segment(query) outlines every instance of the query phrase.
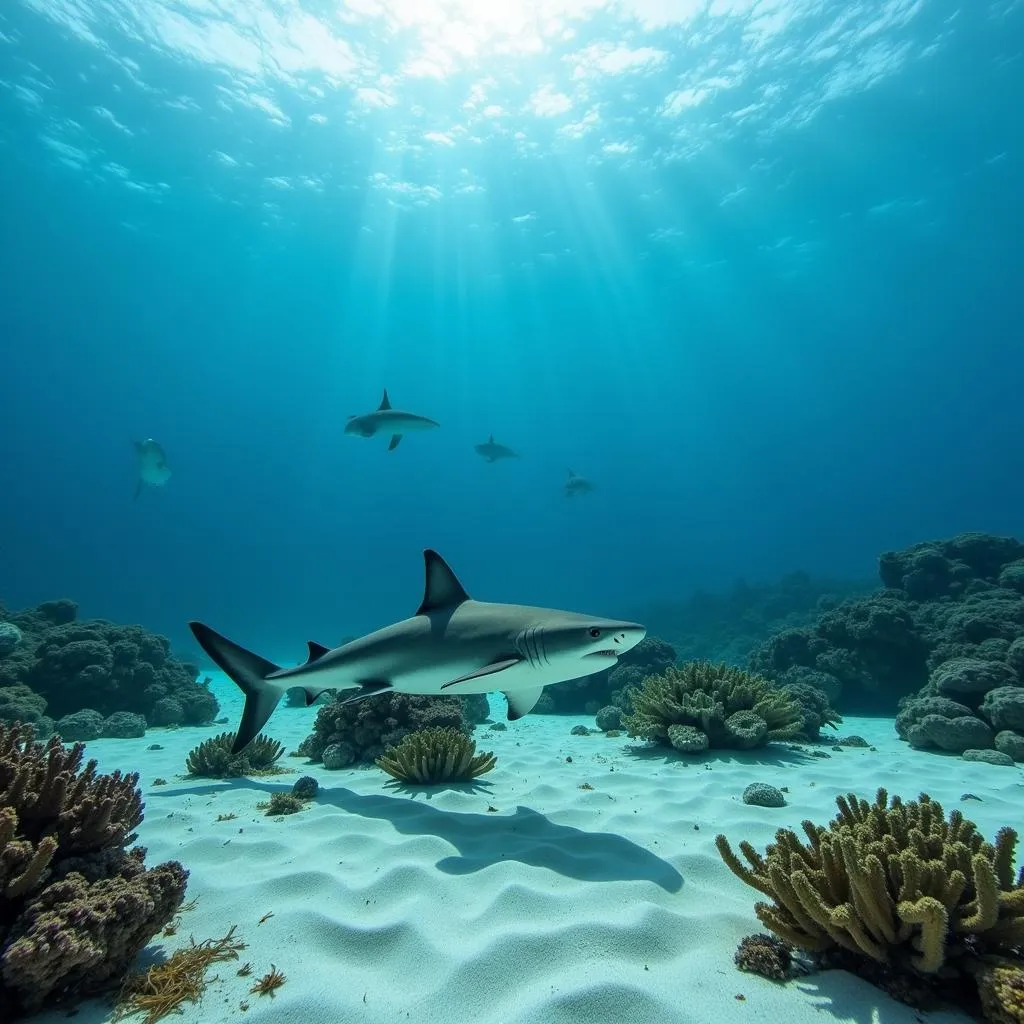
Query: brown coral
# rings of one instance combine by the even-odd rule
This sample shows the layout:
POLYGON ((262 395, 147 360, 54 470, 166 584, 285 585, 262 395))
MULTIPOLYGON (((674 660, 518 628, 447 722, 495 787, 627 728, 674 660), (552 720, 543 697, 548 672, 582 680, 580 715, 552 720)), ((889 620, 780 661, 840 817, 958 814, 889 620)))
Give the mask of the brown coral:
POLYGON ((683 752, 699 751, 712 747, 752 748, 768 742, 796 737, 804 727, 804 715, 798 703, 758 676, 725 664, 696 661, 667 669, 659 675, 647 677, 639 688, 630 692, 632 711, 624 715, 622 720, 630 735, 670 745, 683 752))
POLYGON ((851 795, 838 798, 839 814, 826 828, 804 821, 805 844, 789 829, 780 829, 762 857, 745 841, 739 846, 749 866, 740 863, 724 835, 716 836, 716 845, 727 866, 742 880, 767 896, 773 902, 756 904, 755 910, 763 925, 787 942, 818 953, 841 948, 864 958, 929 975, 957 966, 964 956, 982 950, 1012 954, 1024 944, 1024 868, 1013 878, 1013 864, 1017 835, 1010 827, 999 830, 994 845, 983 840, 976 826, 955 809, 947 819, 940 804, 923 794, 918 800, 905 803, 880 789, 873 804, 851 795))
POLYGON ((387 750, 376 764, 395 779, 409 784, 430 785, 446 782, 470 781, 491 770, 495 765, 496 759, 492 753, 477 754, 474 741, 458 730, 451 728, 428 728, 411 733, 395 746, 387 750))
POLYGON ((83 745, 65 748, 56 737, 43 744, 35 741, 31 727, 17 724, 9 728, 0 724, 0 1015, 6 1020, 59 1000, 70 1001, 117 984, 140 949, 173 917, 183 898, 188 873, 174 861, 147 871, 141 847, 126 851, 143 816, 137 774, 98 775, 95 760, 82 767, 83 745))

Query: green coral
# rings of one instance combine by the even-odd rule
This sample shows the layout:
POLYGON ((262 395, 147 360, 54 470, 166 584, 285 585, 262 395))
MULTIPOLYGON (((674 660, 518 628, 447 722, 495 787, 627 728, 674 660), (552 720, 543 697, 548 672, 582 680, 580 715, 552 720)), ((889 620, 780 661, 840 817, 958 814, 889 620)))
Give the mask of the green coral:
POLYGON ((258 736, 237 755, 232 756, 231 747, 235 739, 235 733, 225 732, 203 742, 189 752, 186 759, 186 771, 191 775, 217 778, 278 773, 275 763, 283 754, 284 748, 280 742, 262 735, 258 736))
POLYGON ((410 733, 396 745, 391 747, 376 761, 377 765, 394 778, 408 784, 431 785, 447 782, 471 781, 494 768, 496 759, 492 752, 477 754, 475 742, 458 729, 447 727, 432 727, 410 733))
POLYGON ((964 958, 982 952, 1015 955, 1024 944, 1024 867, 1014 878, 1013 867, 1017 833, 1009 827, 999 830, 993 843, 986 842, 975 825, 955 809, 947 818, 940 804, 927 796, 905 803, 880 788, 873 804, 851 794, 837 799, 840 814, 826 827, 803 821, 806 844, 792 830, 780 829, 762 857, 745 841, 739 847, 748 864, 741 863, 723 834, 716 837, 718 851, 733 874, 772 900, 755 904, 755 912, 764 926, 790 944, 818 953, 842 949, 869 960, 933 976, 965 963, 964 958))
POLYGON ((775 740, 790 739, 800 734, 804 725, 804 714, 799 704, 761 677, 728 665, 694 661, 649 677, 630 693, 631 711, 623 715, 623 723, 632 737, 639 737, 672 746, 681 752, 697 752, 708 747, 750 749, 775 740), (702 744, 697 734, 703 734, 707 742, 702 744))

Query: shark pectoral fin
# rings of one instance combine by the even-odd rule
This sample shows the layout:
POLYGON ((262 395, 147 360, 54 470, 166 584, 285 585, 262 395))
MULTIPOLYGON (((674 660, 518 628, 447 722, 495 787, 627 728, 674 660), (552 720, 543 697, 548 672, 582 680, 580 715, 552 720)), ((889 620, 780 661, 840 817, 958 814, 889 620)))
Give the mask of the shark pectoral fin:
POLYGON ((528 689, 521 689, 510 692, 505 690, 504 694, 508 703, 507 720, 515 721, 526 715, 534 708, 543 691, 543 687, 535 687, 528 689))
MULTIPOLYGON (((519 658, 509 658, 488 664, 479 669, 450 681, 442 685, 441 690, 446 689, 468 681, 501 672, 520 664, 523 659, 519 658)), ((495 685, 495 689, 500 688, 495 685)))
POLYGON ((318 698, 323 694, 329 692, 335 692, 333 688, 317 688, 303 687, 302 690, 305 700, 305 706, 308 707, 315 703, 318 698))
POLYGON ((394 434, 396 435, 392 435, 390 442, 388 446, 388 450, 391 451, 395 449, 403 438, 403 435, 399 434, 394 434))
POLYGON ((307 642, 309 654, 306 664, 310 664, 318 660, 330 651, 328 647, 311 640, 307 642))
POLYGON ((340 701, 341 705, 351 704, 376 695, 391 689, 393 684, 390 681, 382 680, 376 681, 367 681, 359 683, 359 690, 351 696, 340 701))

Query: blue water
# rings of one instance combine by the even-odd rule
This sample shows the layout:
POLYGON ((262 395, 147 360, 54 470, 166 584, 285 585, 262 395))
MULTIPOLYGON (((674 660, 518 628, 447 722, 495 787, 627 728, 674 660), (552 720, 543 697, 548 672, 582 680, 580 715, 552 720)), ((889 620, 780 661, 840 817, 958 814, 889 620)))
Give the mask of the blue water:
POLYGON ((298 657, 308 635, 329 643, 410 613, 419 601, 422 546, 441 550, 474 596, 620 614, 644 602, 801 569, 839 577, 871 577, 880 551, 969 529, 1020 534, 1024 493, 1022 124, 1024 7, 1020 2, 728 0, 455 4, 246 4, 235 7, 153 0, 6 0, 0 11, 0 592, 11 607, 70 595, 85 614, 147 624, 193 653, 185 622, 197 617, 261 650, 298 657), (373 410, 386 386, 395 404, 440 421, 440 430, 408 436, 399 448, 342 434, 347 415, 373 410), (161 441, 174 475, 134 500, 133 439, 161 441), (472 450, 491 433, 524 457, 488 466, 472 450), (594 481, 594 493, 570 500, 561 493, 568 466, 594 481))

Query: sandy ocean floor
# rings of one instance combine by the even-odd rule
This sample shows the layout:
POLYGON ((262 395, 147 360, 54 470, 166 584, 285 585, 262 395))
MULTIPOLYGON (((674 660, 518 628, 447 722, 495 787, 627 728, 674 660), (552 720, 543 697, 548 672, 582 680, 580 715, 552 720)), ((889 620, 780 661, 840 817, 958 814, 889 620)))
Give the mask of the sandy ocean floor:
MULTIPOLYGON (((502 732, 476 731, 478 749, 495 751, 498 766, 474 786, 408 795, 376 767, 329 772, 286 754, 281 763, 294 773, 255 781, 183 779, 185 753, 204 738, 237 724, 241 701, 234 685, 219 676, 213 684, 230 724, 205 729, 153 730, 140 740, 102 740, 87 745, 103 770, 139 770, 147 809, 139 841, 148 847, 148 863, 178 858, 191 872, 188 897, 198 901, 171 938, 158 937, 150 948, 169 954, 189 941, 221 937, 235 924, 254 974, 238 978, 235 963, 216 965, 203 1001, 171 1019, 187 1024, 243 1020, 255 1024, 390 1024, 405 1020, 426 1024, 709 1024, 832 1020, 879 1024, 910 1024, 922 1018, 856 977, 835 970, 781 986, 736 970, 731 957, 740 938, 761 928, 752 911, 757 894, 729 873, 713 846, 717 831, 764 849, 777 828, 832 818, 835 796, 851 790, 870 798, 880 784, 909 799, 926 790, 948 809, 960 805, 990 839, 1001 824, 1020 824, 1024 771, 912 751, 896 737, 891 720, 848 718, 840 733, 862 735, 878 750, 847 748, 820 758, 782 748, 685 760, 637 750, 627 737, 570 736, 571 727, 593 719, 528 716, 502 732), (306 773, 322 785, 318 799, 297 815, 269 819, 255 806, 306 773), (788 807, 772 809, 743 805, 740 794, 754 780, 788 788, 788 807), (274 999, 252 995, 248 989, 273 964, 288 977, 274 999), (960 803, 966 791, 983 798, 960 803)), ((309 733, 316 710, 280 707, 266 731, 292 750, 309 733)), ((78 1024, 110 1021, 110 1004, 89 1003, 74 1017, 78 1024)), ((954 1012, 929 1015, 936 1024, 969 1019, 954 1012)), ((494 718, 504 720, 504 698, 492 694, 494 718)), ((65 1013, 35 1017, 42 1024, 67 1020, 65 1013)))

